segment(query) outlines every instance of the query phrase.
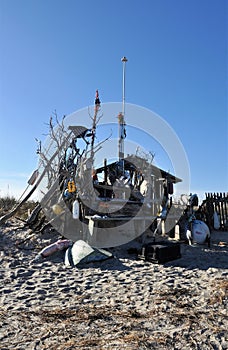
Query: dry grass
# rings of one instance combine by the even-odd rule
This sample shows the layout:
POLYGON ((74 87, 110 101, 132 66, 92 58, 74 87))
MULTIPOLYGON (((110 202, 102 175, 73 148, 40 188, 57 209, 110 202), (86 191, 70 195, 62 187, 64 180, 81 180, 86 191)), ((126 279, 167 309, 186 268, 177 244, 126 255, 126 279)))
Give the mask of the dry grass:
POLYGON ((228 298, 228 280, 222 279, 218 279, 215 283, 215 280, 212 286, 213 286, 213 293, 211 294, 210 301, 209 300, 210 305, 218 304, 222 304, 225 303, 228 298))
MULTIPOLYGON (((17 199, 12 196, 7 196, 3 197, 0 197, 0 216, 2 216, 13 209, 18 203, 17 199)), ((33 210, 37 203, 31 200, 26 202, 21 206, 16 214, 16 216, 17 216, 23 220, 26 220, 28 216, 28 212, 33 210)))
POLYGON ((1 211, 4 212, 10 210, 14 207, 17 202, 15 198, 11 196, 7 196, 3 197, 0 197, 0 213, 1 211))
POLYGON ((186 289, 180 289, 165 293, 155 295, 154 302, 154 308, 146 313, 141 313, 140 310, 125 310, 120 307, 114 308, 107 306, 101 306, 98 308, 93 305, 87 306, 82 304, 74 308, 65 308, 41 309, 36 311, 26 312, 27 311, 19 312, 1 313, 1 320, 11 328, 12 343, 16 348, 23 345, 18 340, 23 338, 23 344, 34 342, 34 349, 39 345, 42 350, 89 349, 173 349, 176 343, 187 345, 192 349, 198 349, 195 339, 197 332, 199 336, 205 332, 209 338, 209 334, 218 334, 222 332, 226 332, 225 328, 219 326, 219 318, 225 317, 214 304, 217 303, 223 303, 227 290, 228 282, 221 278, 214 287, 214 291, 209 300, 208 308, 194 308, 191 304, 184 302, 182 296, 186 294, 186 289), (158 307, 165 299, 169 303, 169 308, 165 310, 158 307))

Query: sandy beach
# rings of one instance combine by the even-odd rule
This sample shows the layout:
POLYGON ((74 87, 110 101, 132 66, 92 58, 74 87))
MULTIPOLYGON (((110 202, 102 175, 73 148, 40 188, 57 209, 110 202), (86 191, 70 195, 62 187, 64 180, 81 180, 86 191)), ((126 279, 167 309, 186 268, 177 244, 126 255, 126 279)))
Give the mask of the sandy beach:
MULTIPOLYGON (((79 268, 65 267, 64 262, 64 252, 59 252, 39 262, 33 260, 41 249, 59 238, 55 233, 33 233, 17 220, 13 219, 0 228, 0 284, 1 288, 0 349, 4 350, 9 349, 41 350, 48 349, 160 349, 198 349, 203 350, 214 349, 223 350, 228 349, 227 291, 228 287, 228 232, 212 231, 211 248, 206 245, 196 245, 190 246, 182 241, 181 245, 182 258, 162 264, 155 264, 138 259, 136 254, 129 254, 128 245, 111 249, 114 257, 102 262, 91 263, 79 268)), ((136 243, 136 248, 140 247, 140 243, 136 243)))

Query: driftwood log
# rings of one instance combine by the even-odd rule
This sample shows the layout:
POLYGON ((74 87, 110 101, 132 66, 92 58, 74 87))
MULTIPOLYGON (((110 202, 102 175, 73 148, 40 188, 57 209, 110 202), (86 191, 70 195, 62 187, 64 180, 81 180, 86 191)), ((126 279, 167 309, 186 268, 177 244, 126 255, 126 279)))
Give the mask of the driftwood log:
MULTIPOLYGON (((9 219, 16 214, 16 213, 23 204, 29 199, 36 189, 37 188, 37 184, 36 184, 22 201, 15 207, 9 212, 0 218, 0 225, 3 224, 9 219)), ((41 179, 40 180, 41 182, 41 179)))
MULTIPOLYGON (((8 213, 6 214, 0 218, 0 225, 4 224, 6 221, 16 214, 16 213, 19 209, 31 196, 35 191, 45 175, 49 166, 51 166, 52 161, 53 161, 60 151, 59 148, 58 148, 47 163, 43 171, 38 179, 36 183, 30 191, 20 203, 8 213)), ((64 147, 71 136, 72 135, 72 131, 65 140, 61 146, 64 147)))

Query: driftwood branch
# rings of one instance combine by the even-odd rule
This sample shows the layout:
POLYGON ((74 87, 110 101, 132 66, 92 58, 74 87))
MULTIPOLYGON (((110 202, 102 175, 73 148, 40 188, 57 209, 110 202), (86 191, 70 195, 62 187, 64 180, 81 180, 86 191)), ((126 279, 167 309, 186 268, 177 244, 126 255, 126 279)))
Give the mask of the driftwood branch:
MULTIPOLYGON (((19 209, 31 196, 35 191, 45 175, 52 162, 58 154, 59 153, 59 149, 57 149, 55 153, 51 156, 50 160, 47 162, 46 166, 38 179, 36 183, 30 191, 20 203, 8 213, 1 217, 0 220, 0 225, 4 224, 7 220, 14 216, 19 209)), ((68 140, 72 134, 73 133, 70 133, 63 143, 62 146, 67 143, 68 140)))
POLYGON ((4 223, 15 214, 24 203, 29 199, 36 189, 37 187, 37 185, 35 185, 32 189, 22 201, 12 210, 8 213, 4 215, 4 216, 0 218, 0 225, 4 223))

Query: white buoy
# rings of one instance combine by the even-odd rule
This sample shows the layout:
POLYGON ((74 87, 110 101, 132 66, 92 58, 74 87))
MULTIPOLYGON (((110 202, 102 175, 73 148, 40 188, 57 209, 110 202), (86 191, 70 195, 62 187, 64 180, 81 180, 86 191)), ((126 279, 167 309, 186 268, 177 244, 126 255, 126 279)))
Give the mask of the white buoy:
POLYGON ((210 238, 210 231, 208 227, 203 221, 199 220, 194 220, 192 228, 192 233, 191 231, 193 243, 194 242, 201 244, 206 242, 205 241, 209 238, 210 238))
POLYGON ((77 199, 73 202, 72 210, 73 218, 74 219, 79 219, 79 203, 77 199))

